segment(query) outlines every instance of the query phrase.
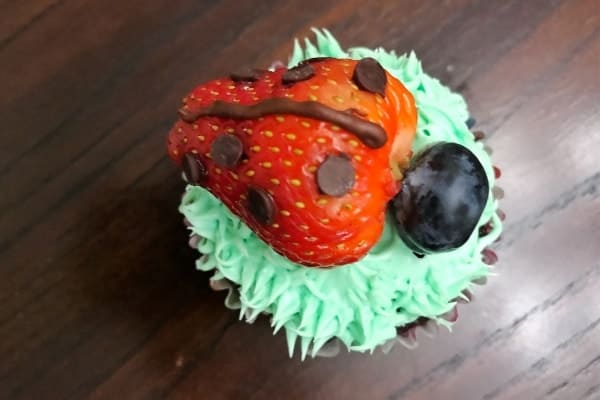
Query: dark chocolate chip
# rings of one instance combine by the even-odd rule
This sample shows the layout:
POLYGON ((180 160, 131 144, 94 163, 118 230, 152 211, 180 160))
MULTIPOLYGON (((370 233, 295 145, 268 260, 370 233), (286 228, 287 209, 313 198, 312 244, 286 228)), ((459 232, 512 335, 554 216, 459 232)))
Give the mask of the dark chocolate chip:
POLYGON ((302 61, 300 64, 307 64, 325 61, 332 59, 332 57, 314 57, 302 61))
POLYGON ((466 122, 465 122, 468 128, 470 129, 474 127, 476 123, 476 121, 473 117, 469 117, 466 122))
POLYGON ((240 139, 236 136, 232 134, 223 134, 215 138, 211 145, 210 153, 211 157, 216 164, 222 167, 229 168, 235 167, 242 157, 243 153, 243 145, 240 139))
POLYGON ((328 195, 339 197, 347 193, 355 184, 355 172, 349 157, 343 154, 344 155, 329 155, 323 163, 319 167, 316 174, 316 178, 317 184, 321 192, 328 195))
POLYGON ((290 84, 302 81, 309 79, 314 76, 315 72, 313 66, 310 64, 300 64, 286 71, 282 76, 282 82, 285 84, 290 84))
POLYGON ((385 71, 381 65, 373 58, 363 58, 356 65, 353 76, 353 80, 360 89, 385 96, 385 90, 387 82, 387 76, 385 71))
POLYGON ((182 167, 186 178, 189 184, 196 185, 200 184, 208 174, 207 170, 204 164, 192 153, 185 153, 182 160, 182 167))
POLYGON ((247 207, 249 212, 255 217, 258 222, 265 225, 269 225, 273 223, 276 213, 276 206, 273 197, 264 189, 256 187, 250 187, 247 194, 247 207))
POLYGON ((475 141, 477 141, 481 140, 485 138, 485 133, 482 131, 474 131, 473 133, 475 141))
POLYGON ((254 82, 260 79, 260 71, 254 68, 245 67, 231 73, 230 74, 230 79, 235 82, 254 82))

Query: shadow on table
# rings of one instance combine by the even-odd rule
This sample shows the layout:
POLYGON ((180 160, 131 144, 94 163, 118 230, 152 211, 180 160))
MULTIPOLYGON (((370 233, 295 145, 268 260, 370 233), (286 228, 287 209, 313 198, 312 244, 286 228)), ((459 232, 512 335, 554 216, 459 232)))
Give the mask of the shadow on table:
MULTIPOLYGON (((298 354, 292 359, 288 358, 283 330, 274 338, 267 317, 261 316, 253 326, 238 321, 238 313, 224 308, 225 292, 213 292, 208 285, 209 274, 196 271, 193 264, 198 254, 187 246, 188 235, 177 209, 183 185, 178 183, 140 185, 121 193, 106 189, 86 208, 79 231, 82 236, 81 259, 67 262, 80 264, 74 273, 81 289, 77 302, 85 303, 88 314, 84 318, 92 336, 88 357, 112 371, 110 380, 99 389, 99 395, 109 398, 129 391, 154 393, 164 391, 189 375, 186 385, 193 387, 210 385, 213 379, 218 382, 217 371, 227 371, 246 384, 227 389, 252 387, 272 374, 274 365, 285 374, 294 374, 311 366, 327 374, 341 367, 373 362, 369 358, 341 354, 335 359, 322 359, 300 363, 298 354), (250 375, 240 371, 254 371, 250 375)), ((226 390, 218 386, 214 390, 226 390)))
MULTIPOLYGON (((208 304, 212 310, 209 319, 233 316, 222 307, 223 295, 214 296, 208 285, 207 274, 196 271, 194 265, 197 253, 188 247, 188 233, 182 223, 182 218, 177 209, 183 184, 152 184, 135 186, 125 191, 119 192, 106 188, 99 190, 93 202, 83 205, 78 226, 67 235, 78 243, 77 248, 64 256, 61 261, 70 275, 65 283, 64 291, 69 292, 69 305, 74 305, 72 311, 77 321, 77 328, 84 335, 91 335, 89 342, 108 353, 100 352, 91 356, 116 360, 140 346, 175 320, 183 318, 208 304)), ((171 366, 173 353, 164 354, 171 366)), ((157 354, 159 365, 165 361, 157 354)), ((202 325, 202 318, 195 322, 202 325)))

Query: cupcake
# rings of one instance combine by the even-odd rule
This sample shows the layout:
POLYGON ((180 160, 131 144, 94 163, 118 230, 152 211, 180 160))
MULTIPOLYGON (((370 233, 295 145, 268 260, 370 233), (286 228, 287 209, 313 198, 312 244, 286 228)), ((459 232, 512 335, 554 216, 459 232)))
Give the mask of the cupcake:
POLYGON ((449 327, 457 320, 457 303, 471 301, 470 287, 484 282, 497 256, 488 248, 499 236, 502 227, 493 188, 499 170, 493 166, 478 134, 474 135, 464 99, 424 72, 414 53, 399 56, 383 49, 354 48, 344 51, 328 30, 315 30, 316 45, 305 39, 303 48, 297 40, 287 67, 277 63, 268 69, 245 69, 198 86, 184 97, 178 120, 168 135, 168 154, 182 170, 187 185, 179 208, 190 231, 190 245, 201 253, 195 265, 201 271, 212 271, 211 288, 228 291, 224 305, 239 312, 248 323, 265 313, 275 332, 285 330, 290 357, 298 343, 302 360, 308 355, 335 355, 343 346, 350 351, 371 352, 379 346, 387 352, 396 342, 414 348, 417 328, 431 334, 439 325, 449 327))

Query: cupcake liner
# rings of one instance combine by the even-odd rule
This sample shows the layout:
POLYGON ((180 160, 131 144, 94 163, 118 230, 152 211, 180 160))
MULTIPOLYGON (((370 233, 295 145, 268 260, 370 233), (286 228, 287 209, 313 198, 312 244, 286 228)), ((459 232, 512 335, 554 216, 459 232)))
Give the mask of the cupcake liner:
MULTIPOLYGON (((378 346, 383 353, 388 354, 394 347, 397 344, 411 350, 418 347, 418 335, 421 334, 431 339, 439 333, 440 325, 450 329, 453 324, 457 322, 459 316, 458 309, 458 304, 467 304, 473 301, 473 295, 471 291, 467 289, 462 293, 462 296, 455 299, 456 305, 448 312, 439 316, 438 320, 421 317, 411 323, 397 328, 397 336, 378 346), (446 321, 442 325, 439 320, 446 321)), ((213 278, 209 278, 209 285, 212 290, 217 291, 227 291, 226 297, 224 303, 226 307, 232 310, 241 310, 242 306, 239 293, 239 286, 224 278, 213 278)), ((313 354, 314 357, 332 358, 338 355, 344 346, 343 342, 339 338, 335 338, 328 341, 315 352, 313 350, 313 346, 309 344, 308 354, 313 354)), ((251 307, 246 307, 240 314, 240 319, 244 319, 246 323, 254 323, 260 313, 256 313, 251 307)), ((484 285, 488 279, 478 279, 471 282, 478 285, 484 285)))
POLYGON ((228 291, 224 302, 226 307, 230 309, 241 309, 241 304, 238 287, 228 280, 224 278, 220 279, 215 279, 211 278, 209 281, 209 284, 212 290, 217 291, 228 291))
MULTIPOLYGON (((398 328, 396 337, 379 346, 382 352, 388 354, 397 343, 408 349, 414 349, 418 347, 417 334, 419 332, 430 338, 434 338, 439 332, 440 325, 436 320, 425 318, 419 318, 418 320, 410 324, 398 328)), ((238 287, 226 279, 209 279, 209 286, 215 291, 228 291, 224 303, 228 309, 241 309, 241 303, 239 299, 239 291, 238 287)), ((341 351, 344 345, 337 337, 328 341, 314 353, 312 344, 309 347, 308 354, 313 354, 317 357, 323 357, 328 358, 337 356, 341 351)), ((248 307, 240 314, 240 318, 251 324, 255 322, 259 314, 255 312, 252 308, 248 307)), ((457 322, 458 314, 456 305, 451 311, 439 317, 451 323, 457 322)))

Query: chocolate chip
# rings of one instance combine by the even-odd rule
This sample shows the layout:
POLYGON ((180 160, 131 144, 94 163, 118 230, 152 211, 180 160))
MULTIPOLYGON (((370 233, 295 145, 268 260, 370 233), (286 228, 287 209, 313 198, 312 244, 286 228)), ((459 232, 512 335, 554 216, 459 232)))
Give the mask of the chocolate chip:
POLYGON ((348 192, 355 184, 355 172, 349 157, 343 154, 344 155, 329 155, 323 163, 319 167, 316 174, 316 178, 317 184, 322 193, 333 196, 338 197, 342 196, 348 192))
POLYGON ((247 194, 247 206, 248 210, 261 224, 268 225, 273 223, 276 212, 276 205, 271 195, 264 189, 256 187, 250 187, 247 194))
POLYGON ((207 176, 208 172, 204 164, 192 153, 185 153, 182 160, 182 167, 186 178, 189 184, 196 185, 200 184, 204 179, 207 176))
POLYGON ((211 157, 216 164, 222 167, 229 168, 235 167, 242 157, 243 153, 243 145, 241 141, 237 136, 230 134, 223 134, 214 139, 211 145, 210 153, 211 157))
POLYGON ((295 83, 309 79, 314 76, 315 72, 313 66, 310 64, 300 64, 286 71, 282 76, 282 83, 287 84, 295 83))
POLYGON ((325 61, 332 59, 332 57, 314 57, 302 61, 300 64, 307 64, 325 61))
POLYGON ((354 71, 353 78, 358 87, 366 91, 379 94, 385 97, 385 90, 387 82, 387 76, 382 66, 373 58, 364 58, 357 63, 354 71))
POLYGON ((230 79, 235 82, 254 82, 260 79, 260 71, 254 68, 245 67, 230 73, 230 79))

